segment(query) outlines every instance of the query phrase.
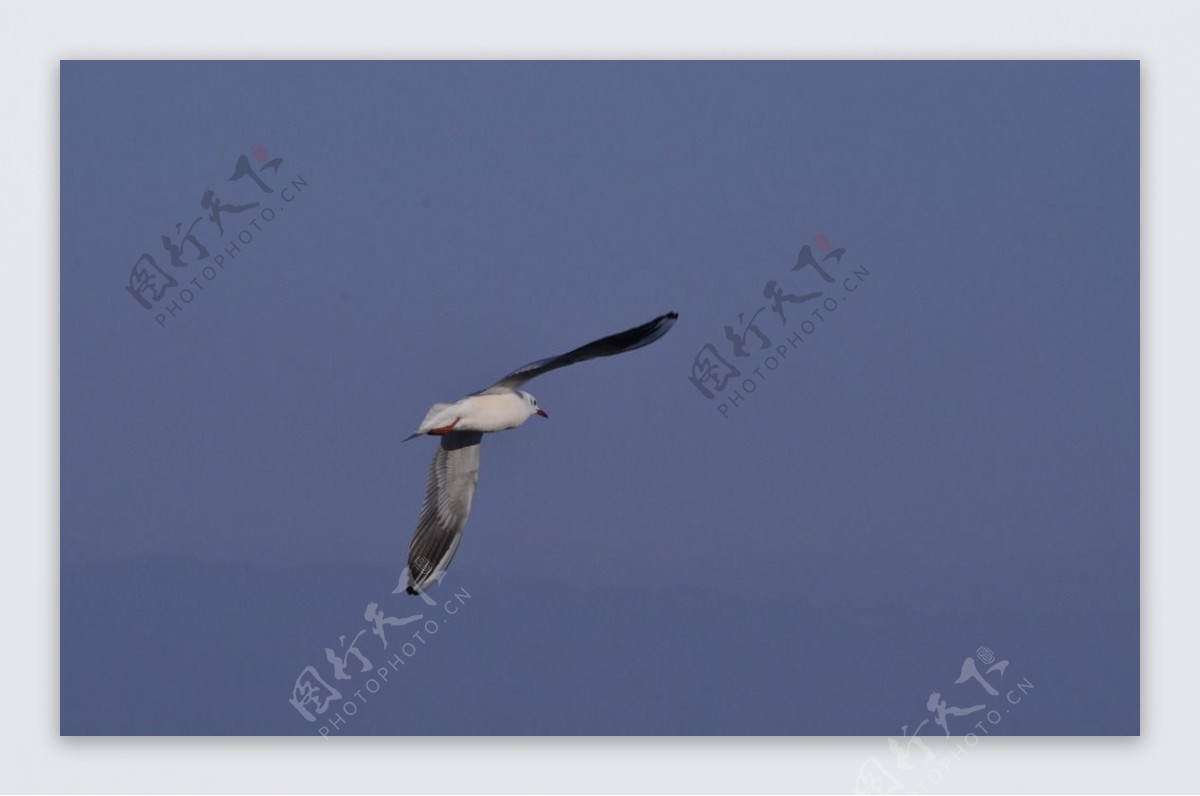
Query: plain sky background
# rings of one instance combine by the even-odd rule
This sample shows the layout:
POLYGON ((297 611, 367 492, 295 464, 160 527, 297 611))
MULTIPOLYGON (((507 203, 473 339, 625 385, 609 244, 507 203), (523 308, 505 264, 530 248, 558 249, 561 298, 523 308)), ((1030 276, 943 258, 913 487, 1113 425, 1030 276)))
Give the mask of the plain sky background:
MULTIPOLYGON (((984 644, 1011 663, 996 685, 1027 677, 1036 687, 994 730, 1005 735, 1138 733, 1138 65, 1134 63, 65 63, 62 68, 61 729, 64 734, 314 733, 286 700, 305 665, 331 676, 322 650, 359 631, 368 601, 400 617, 427 607, 393 594, 420 503, 432 442, 399 443, 431 404, 484 386, 513 367, 676 309, 681 321, 653 347, 553 374, 529 385, 553 419, 486 439, 474 514, 442 592, 473 595, 420 649, 339 731, 343 733, 894 734, 925 719, 931 690, 964 707, 988 697, 971 683, 953 685, 964 659, 984 644), (164 329, 124 291, 131 265, 178 222, 191 223, 208 188, 230 201, 261 199, 251 184, 225 180, 255 144, 283 159, 275 184, 301 175, 308 185, 276 218, 164 329), (730 357, 722 328, 760 306, 768 279, 793 292, 822 286, 790 268, 800 247, 821 233, 848 250, 837 275, 865 266, 872 276, 728 418, 687 381, 694 356, 708 342, 730 357)), ((368 630, 359 645, 377 667, 389 657, 368 630)), ((782 340, 776 317, 763 313, 763 331, 782 340)))

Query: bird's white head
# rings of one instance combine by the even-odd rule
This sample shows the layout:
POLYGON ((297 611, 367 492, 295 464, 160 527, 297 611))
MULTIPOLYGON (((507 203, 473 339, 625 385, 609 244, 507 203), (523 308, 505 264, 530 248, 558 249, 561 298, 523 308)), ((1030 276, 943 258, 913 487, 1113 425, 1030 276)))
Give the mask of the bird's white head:
POLYGON ((535 414, 547 419, 549 416, 543 409, 538 406, 537 399, 529 393, 524 391, 518 391, 518 395, 523 399, 528 409, 529 416, 535 414))

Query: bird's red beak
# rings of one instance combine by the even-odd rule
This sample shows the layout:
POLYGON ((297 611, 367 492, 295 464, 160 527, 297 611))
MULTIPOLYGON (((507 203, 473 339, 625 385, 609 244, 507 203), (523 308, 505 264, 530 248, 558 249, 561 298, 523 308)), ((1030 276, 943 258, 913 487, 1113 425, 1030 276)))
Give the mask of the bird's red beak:
POLYGON ((549 416, 543 409, 539 408, 536 410, 536 414, 548 420, 549 416))

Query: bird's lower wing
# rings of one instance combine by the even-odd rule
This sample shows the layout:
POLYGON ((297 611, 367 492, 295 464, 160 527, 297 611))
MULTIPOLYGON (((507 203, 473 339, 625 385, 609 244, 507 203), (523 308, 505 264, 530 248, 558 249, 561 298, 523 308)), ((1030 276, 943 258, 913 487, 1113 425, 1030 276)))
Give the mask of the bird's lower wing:
POLYGON ((469 513, 478 478, 482 432, 452 432, 441 437, 441 443, 431 462, 425 496, 417 526, 410 545, 408 560, 408 592, 414 594, 430 582, 438 582, 446 570, 458 547, 469 513))

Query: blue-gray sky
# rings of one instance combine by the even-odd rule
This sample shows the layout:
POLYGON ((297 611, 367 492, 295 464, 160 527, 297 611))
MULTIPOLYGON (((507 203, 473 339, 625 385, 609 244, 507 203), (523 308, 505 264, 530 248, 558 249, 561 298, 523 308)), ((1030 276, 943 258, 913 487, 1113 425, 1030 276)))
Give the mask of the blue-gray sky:
MULTIPOLYGON (((312 733, 357 700, 334 733, 890 734, 935 717, 925 704, 935 690, 952 706, 1001 705, 1001 734, 1133 734, 1138 732, 1138 63, 66 63, 62 66, 62 732, 67 733, 312 733), (467 591, 457 614, 394 594, 419 506, 432 442, 399 443, 435 400, 454 399, 525 363, 671 310, 682 316, 666 339, 635 353, 554 373, 529 385, 553 419, 485 439, 474 513, 439 600, 467 591), (810 319, 814 325, 772 371, 753 334, 739 359, 723 331, 763 306, 769 280, 793 295, 822 290, 821 299, 757 316, 772 351, 810 319), (687 378, 707 343, 756 382, 707 400, 687 378), (378 691, 352 696, 372 676, 351 660, 351 681, 335 681, 323 650, 366 629, 358 644, 375 671, 402 656, 378 691), (194 228, 207 260, 188 244, 176 269, 159 239, 201 216, 209 188, 226 204, 260 206, 194 228), (421 611, 440 623, 409 658, 397 650, 419 625, 389 628, 387 652, 362 618, 369 601, 398 618, 421 611), (287 702, 297 677, 310 664, 344 696, 310 724, 287 702), (125 289, 143 252, 180 283, 147 311, 125 289), (822 235, 845 252, 827 285, 813 269, 791 270, 801 247, 822 235), (986 677, 1002 695, 954 680, 982 645, 1010 664, 986 677), (242 155, 274 192, 230 176, 242 155), (1001 703, 1022 677, 1035 686, 1018 705, 1001 703), (811 308, 835 296, 839 307, 819 322, 811 308), (175 300, 183 311, 154 321, 175 300)), ((982 713, 948 719, 953 733, 967 732, 982 713)))

